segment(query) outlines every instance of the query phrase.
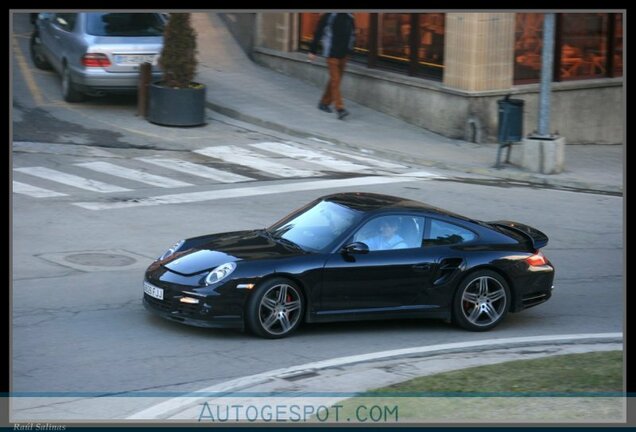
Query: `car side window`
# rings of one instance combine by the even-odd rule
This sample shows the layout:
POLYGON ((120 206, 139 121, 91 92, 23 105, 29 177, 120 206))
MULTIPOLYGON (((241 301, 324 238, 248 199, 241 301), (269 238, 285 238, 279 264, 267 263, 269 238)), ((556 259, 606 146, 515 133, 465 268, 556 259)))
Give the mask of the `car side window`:
POLYGON ((367 222, 354 234, 353 241, 365 243, 371 251, 393 250, 398 249, 417 248, 421 246, 424 227, 424 218, 415 216, 405 215, 388 215, 375 218, 367 222))
POLYGON ((73 31, 76 22, 77 14, 75 13, 60 13, 55 15, 55 20, 54 18, 55 25, 64 30, 69 32, 73 31))
POLYGON ((423 241, 423 246, 453 245, 470 241, 476 238, 476 234, 469 230, 454 224, 434 219, 431 219, 430 228, 428 233, 423 241))

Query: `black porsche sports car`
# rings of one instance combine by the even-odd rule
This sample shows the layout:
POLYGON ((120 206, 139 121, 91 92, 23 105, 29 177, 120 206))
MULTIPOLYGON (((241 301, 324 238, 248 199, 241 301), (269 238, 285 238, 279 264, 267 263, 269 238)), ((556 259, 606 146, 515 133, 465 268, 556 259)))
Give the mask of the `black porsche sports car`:
POLYGON ((165 318, 186 324, 205 327, 244 327, 265 338, 285 337, 295 331, 302 322, 314 322, 425 317, 452 320, 465 329, 476 331, 489 330, 501 322, 508 312, 516 312, 549 300, 553 286, 554 267, 539 249, 548 244, 548 236, 533 227, 510 221, 481 222, 416 201, 391 196, 366 193, 341 193, 318 198, 265 229, 206 235, 179 241, 148 267, 145 275, 143 303, 147 309, 165 318))

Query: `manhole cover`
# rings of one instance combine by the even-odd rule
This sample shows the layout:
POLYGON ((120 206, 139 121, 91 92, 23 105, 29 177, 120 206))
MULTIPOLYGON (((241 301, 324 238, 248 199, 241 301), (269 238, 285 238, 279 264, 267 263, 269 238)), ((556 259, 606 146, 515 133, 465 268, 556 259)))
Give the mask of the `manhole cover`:
POLYGON ((67 267, 82 271, 90 272, 101 271, 121 271, 135 268, 146 268, 154 259, 122 249, 103 249, 101 250, 90 250, 67 252, 62 252, 39 254, 37 256, 45 260, 67 267))
POLYGON ((80 265, 89 266, 118 267, 133 265, 137 260, 128 256, 116 254, 102 253, 76 253, 78 254, 66 255, 65 260, 72 263, 80 265))

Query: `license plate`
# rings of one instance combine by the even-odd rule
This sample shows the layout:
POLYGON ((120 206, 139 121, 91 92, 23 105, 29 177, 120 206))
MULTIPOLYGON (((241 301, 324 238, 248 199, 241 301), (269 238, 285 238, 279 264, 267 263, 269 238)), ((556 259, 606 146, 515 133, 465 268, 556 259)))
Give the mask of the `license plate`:
POLYGON ((163 300, 163 289, 157 287, 153 285, 146 282, 144 282, 144 292, 150 296, 160 300, 163 300))
POLYGON ((138 65, 145 62, 154 63, 155 56, 154 54, 142 55, 125 55, 114 55, 115 63, 122 65, 138 65))

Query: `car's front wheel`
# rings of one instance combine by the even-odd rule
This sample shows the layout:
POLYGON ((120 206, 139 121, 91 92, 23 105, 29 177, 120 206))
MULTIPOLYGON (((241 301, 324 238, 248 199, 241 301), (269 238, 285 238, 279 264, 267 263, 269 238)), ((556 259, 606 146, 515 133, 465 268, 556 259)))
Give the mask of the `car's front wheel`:
POLYGON ((71 74, 68 65, 64 65, 62 76, 62 89, 63 97, 66 102, 80 102, 83 100, 84 96, 76 87, 75 83, 73 82, 71 74))
POLYGON ((247 327, 254 333, 263 337, 272 339, 285 337, 292 333, 300 324, 305 309, 305 305, 301 289, 295 284, 287 279, 277 278, 268 281, 258 286, 248 302, 246 314, 247 327))
POLYGON ((467 330, 476 331, 484 331, 492 329, 502 321, 510 308, 511 297, 508 285, 502 276, 492 270, 480 270, 468 275, 460 284, 453 302, 453 318, 456 323, 467 330))

